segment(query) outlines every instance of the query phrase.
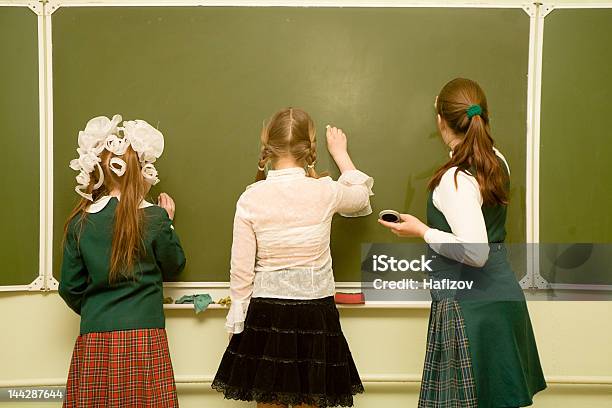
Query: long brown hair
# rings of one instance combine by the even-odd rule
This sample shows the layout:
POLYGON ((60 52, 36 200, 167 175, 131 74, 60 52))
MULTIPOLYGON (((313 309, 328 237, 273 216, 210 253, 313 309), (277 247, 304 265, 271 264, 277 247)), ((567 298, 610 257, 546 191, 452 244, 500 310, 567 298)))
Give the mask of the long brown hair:
POLYGON ((286 156, 292 156, 299 164, 307 166, 307 172, 310 177, 317 178, 319 177, 314 168, 317 159, 316 146, 316 137, 314 123, 308 113, 301 109, 289 107, 279 111, 273 115, 267 124, 264 124, 261 134, 261 150, 258 165, 258 171, 256 177, 256 181, 262 180, 266 178, 264 169, 268 161, 277 159, 286 156))
POLYGON ((457 187, 457 173, 461 171, 474 176, 478 182, 483 200, 483 205, 506 205, 508 201, 508 193, 507 188, 508 176, 502 167, 493 148, 494 141, 491 135, 489 123, 489 114, 486 97, 480 86, 474 81, 462 78, 457 78, 447 83, 442 89, 438 96, 436 106, 437 112, 446 124, 461 140, 455 147, 451 158, 448 162, 438 169, 428 184, 428 188, 432 190, 439 184, 442 177, 447 170, 453 167, 457 167, 454 178, 457 187), (479 105, 481 109, 480 114, 475 114, 470 118, 467 112, 472 105, 479 105))
MULTIPOLYGON (((94 201, 116 189, 120 191, 120 199, 114 214, 114 218, 109 277, 109 283, 116 283, 121 277, 128 278, 135 278, 134 267, 144 250, 143 241, 143 213, 139 209, 146 192, 145 181, 142 175, 137 153, 129 146, 124 155, 120 156, 127 166, 124 174, 120 177, 110 170, 110 159, 115 155, 105 149, 100 155, 104 178, 104 184, 98 190, 93 190, 93 186, 98 182, 98 171, 94 170, 90 175, 91 180, 85 193, 92 193, 94 201)), ((87 216, 86 208, 92 203, 82 198, 71 212, 64 227, 64 240, 68 231, 69 224, 77 216, 81 231, 87 216)))

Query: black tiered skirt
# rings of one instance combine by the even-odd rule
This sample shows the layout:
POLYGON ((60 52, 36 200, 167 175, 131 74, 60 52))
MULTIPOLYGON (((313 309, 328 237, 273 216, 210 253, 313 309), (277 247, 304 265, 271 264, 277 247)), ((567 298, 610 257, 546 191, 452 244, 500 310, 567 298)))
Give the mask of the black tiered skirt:
POLYGON ((246 317, 244 332, 232 336, 212 385, 214 389, 224 393, 225 398, 238 400, 291 405, 308 404, 323 408, 337 406, 353 406, 353 395, 363 392, 363 386, 341 328, 334 298, 330 296, 322 299, 308 300, 275 299, 271 298, 252 298, 246 317))

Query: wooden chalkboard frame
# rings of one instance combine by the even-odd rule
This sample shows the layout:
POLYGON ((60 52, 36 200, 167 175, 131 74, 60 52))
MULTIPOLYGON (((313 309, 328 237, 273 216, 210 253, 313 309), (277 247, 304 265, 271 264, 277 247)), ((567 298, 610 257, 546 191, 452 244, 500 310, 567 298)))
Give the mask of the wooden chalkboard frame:
POLYGON ((53 283, 54 279, 49 273, 51 244, 49 240, 52 226, 48 223, 52 208, 51 197, 47 195, 52 177, 47 172, 49 165, 48 161, 51 145, 48 141, 47 124, 48 113, 47 96, 46 80, 48 73, 48 60, 46 52, 51 44, 46 44, 45 27, 45 22, 49 20, 45 18, 45 12, 43 3, 38 1, 0 1, 0 7, 20 7, 30 9, 35 15, 37 19, 38 87, 39 111, 39 150, 40 154, 39 171, 39 248, 38 261, 39 266, 34 280, 28 284, 8 285, 0 285, 0 292, 7 291, 45 291, 54 289, 58 286, 53 283))

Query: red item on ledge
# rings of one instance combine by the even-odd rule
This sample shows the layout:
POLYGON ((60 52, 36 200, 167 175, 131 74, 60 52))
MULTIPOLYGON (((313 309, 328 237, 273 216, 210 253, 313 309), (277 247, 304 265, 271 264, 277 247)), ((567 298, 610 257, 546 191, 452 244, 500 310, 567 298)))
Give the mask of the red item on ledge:
POLYGON ((337 292, 335 295, 335 303, 340 304, 365 304, 365 298, 363 293, 347 293, 337 292))

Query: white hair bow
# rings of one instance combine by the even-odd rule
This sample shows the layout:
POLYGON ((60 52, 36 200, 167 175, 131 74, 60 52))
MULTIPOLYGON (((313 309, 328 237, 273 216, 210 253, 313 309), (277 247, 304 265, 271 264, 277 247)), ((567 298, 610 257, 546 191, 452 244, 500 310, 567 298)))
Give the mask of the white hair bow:
POLYGON ((92 187, 92 191, 101 187, 104 181, 104 175, 100 164, 101 160, 99 156, 106 149, 114 155, 110 160, 109 164, 110 170, 120 177, 124 175, 127 169, 126 161, 117 156, 123 156, 130 145, 138 155, 142 173, 144 180, 153 185, 159 182, 157 171, 152 163, 163 154, 164 140, 162 133, 143 120, 129 121, 123 122, 123 127, 118 126, 122 119, 121 115, 114 115, 112 119, 102 116, 91 119, 87 124, 84 130, 79 132, 77 152, 80 156, 70 162, 70 167, 80 173, 76 176, 77 186, 74 190, 85 199, 93 202, 92 193, 86 192, 91 180, 90 174, 96 169, 98 170, 98 182, 92 187))

